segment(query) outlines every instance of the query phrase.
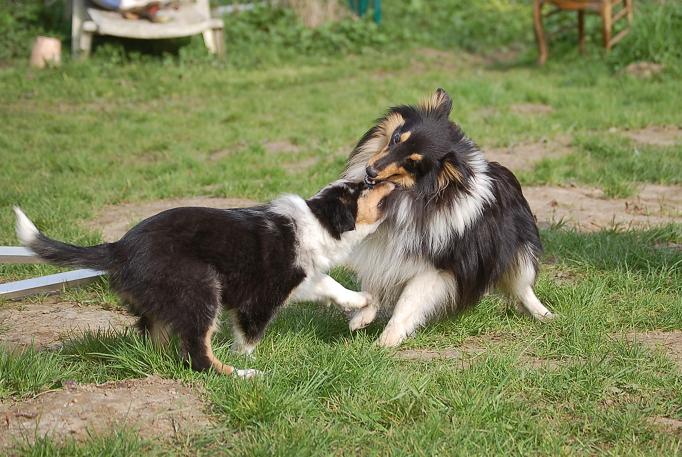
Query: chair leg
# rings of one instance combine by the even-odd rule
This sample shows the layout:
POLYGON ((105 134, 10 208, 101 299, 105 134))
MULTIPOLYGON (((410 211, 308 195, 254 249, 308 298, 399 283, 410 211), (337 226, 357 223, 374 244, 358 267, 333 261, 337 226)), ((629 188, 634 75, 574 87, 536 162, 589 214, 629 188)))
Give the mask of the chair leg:
POLYGON ((585 14, 584 10, 577 10, 578 26, 578 42, 580 54, 585 52, 585 41, 584 18, 585 14))
POLYGON ((534 20, 534 29, 536 38, 538 45, 539 54, 538 63, 540 65, 544 65, 548 56, 547 44, 542 22, 542 9, 544 4, 544 0, 534 0, 533 14, 534 20))
POLYGON ((611 46, 612 20, 612 7, 611 0, 605 0, 602 4, 602 8, 600 13, 602 17, 603 25, 603 42, 607 52, 610 50, 611 46))
POLYGON ((82 30, 80 36, 80 41, 79 45, 80 49, 80 54, 78 55, 82 58, 86 58, 90 55, 92 44, 93 34, 94 33, 82 30))
POLYGON ((221 28, 213 29, 213 36, 215 45, 216 53, 219 57, 220 56, 224 55, 225 48, 224 44, 223 29, 221 28))
POLYGON ((209 29, 202 32, 204 42, 208 50, 211 54, 216 54, 216 48, 215 39, 214 35, 213 30, 209 29))
POLYGON ((633 21, 633 4, 632 0, 624 0, 624 9, 625 7, 628 12, 627 13, 627 20, 629 25, 631 26, 633 21))

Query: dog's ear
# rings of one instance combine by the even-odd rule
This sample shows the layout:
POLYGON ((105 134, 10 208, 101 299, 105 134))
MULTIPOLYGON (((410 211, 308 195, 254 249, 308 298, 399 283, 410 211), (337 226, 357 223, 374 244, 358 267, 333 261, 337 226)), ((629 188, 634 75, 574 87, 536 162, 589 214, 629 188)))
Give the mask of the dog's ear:
MULTIPOLYGON (((331 189, 329 192, 307 201, 308 206, 321 224, 329 233, 334 239, 341 239, 341 234, 355 229, 357 210, 357 198, 350 195, 341 193, 338 189, 331 189)), ((362 185, 362 183, 352 185, 358 186, 362 185)))
POLYGON ((334 202, 328 202, 328 204, 318 209, 316 215, 322 224, 335 239, 340 239, 343 233, 354 230, 356 224, 357 203, 341 198, 334 202))
POLYGON ((432 96, 423 103, 423 107, 428 111, 436 113, 442 116, 449 117, 450 113, 452 109, 452 100, 445 90, 439 87, 432 95, 432 96))

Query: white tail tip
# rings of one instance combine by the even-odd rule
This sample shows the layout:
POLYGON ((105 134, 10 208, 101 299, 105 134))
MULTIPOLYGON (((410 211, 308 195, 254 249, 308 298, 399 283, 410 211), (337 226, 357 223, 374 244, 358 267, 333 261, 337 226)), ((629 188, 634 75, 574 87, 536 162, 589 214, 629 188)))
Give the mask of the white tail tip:
POLYGON ((27 246, 31 244, 36 238, 39 232, 35 225, 33 224, 20 208, 15 206, 13 209, 17 218, 15 230, 16 230, 16 235, 23 245, 27 246))

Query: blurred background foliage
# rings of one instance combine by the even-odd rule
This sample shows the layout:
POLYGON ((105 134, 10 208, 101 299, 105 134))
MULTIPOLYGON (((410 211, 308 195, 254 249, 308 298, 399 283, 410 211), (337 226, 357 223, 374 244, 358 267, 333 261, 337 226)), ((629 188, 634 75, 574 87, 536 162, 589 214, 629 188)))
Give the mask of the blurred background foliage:
MULTIPOLYGON (((222 64, 233 67, 250 67, 287 61, 300 56, 324 57, 371 52, 387 53, 393 50, 428 46, 443 49, 457 49, 478 53, 514 52, 532 60, 535 55, 531 0, 383 0, 383 23, 377 26, 370 16, 359 19, 351 14, 335 14, 334 18, 315 27, 306 26, 307 19, 301 16, 300 4, 336 1, 344 9, 348 6, 344 0, 289 0, 275 3, 257 1, 254 10, 224 15, 227 56, 222 64)), ((611 67, 617 69, 635 61, 647 61, 677 66, 682 60, 682 0, 640 0, 635 2, 636 11, 633 32, 606 57, 611 67)), ((45 34, 62 38, 65 50, 69 49, 70 19, 64 15, 64 0, 4 0, 0 5, 0 62, 27 58, 35 35, 45 34)), ((153 43, 99 38, 96 43, 95 58, 119 61, 128 59, 169 57, 189 61, 206 58, 204 50, 196 37, 192 39, 153 43)), ((568 31, 554 37, 552 43, 552 59, 576 53, 576 37, 575 14, 556 15, 548 28, 558 30, 569 24, 568 31)), ((596 17, 590 17, 587 26, 591 40, 588 53, 601 59, 599 24, 596 17)), ((212 5, 216 7, 238 3, 230 0, 213 0, 212 5)))

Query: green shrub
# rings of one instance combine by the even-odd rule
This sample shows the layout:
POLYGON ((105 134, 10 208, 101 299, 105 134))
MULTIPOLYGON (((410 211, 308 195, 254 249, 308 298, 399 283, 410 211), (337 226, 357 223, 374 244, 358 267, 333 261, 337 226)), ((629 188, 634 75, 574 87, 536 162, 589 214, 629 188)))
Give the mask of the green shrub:
POLYGON ((658 63, 671 64, 682 62, 682 2, 678 0, 664 2, 658 1, 640 2, 635 4, 636 7, 633 28, 630 34, 614 47, 609 57, 609 62, 611 66, 617 69, 635 61, 649 61, 658 63))
POLYGON ((62 38, 68 34, 68 27, 63 18, 64 5, 62 0, 52 1, 47 3, 42 0, 5 0, 0 3, 0 61, 21 57, 28 57, 35 37, 41 34, 47 34, 62 38))
MULTIPOLYGON (((534 49, 531 2, 526 0, 383 0, 383 23, 379 27, 368 17, 360 20, 351 18, 329 23, 314 29, 305 27, 291 9, 263 6, 250 11, 225 16, 225 38, 228 57, 221 65, 244 67, 282 62, 303 55, 322 59, 332 55, 361 53, 368 49, 389 52, 393 49, 422 46, 483 52, 506 47, 534 49)), ((635 22, 632 33, 614 48, 607 61, 615 70, 637 60, 676 64, 682 61, 682 1, 642 1, 636 3, 635 22)), ((5 0, 0 6, 0 61, 27 57, 34 37, 44 33, 65 38, 69 35, 69 23, 63 19, 63 0, 5 0)), ((181 62, 192 63, 208 59, 199 37, 191 40, 153 44, 127 40, 102 39, 96 57, 107 60, 113 55, 117 64, 127 59, 137 59, 146 54, 157 56, 167 51, 164 60, 176 53, 181 62)), ((561 24, 570 25, 568 32, 553 37, 551 53, 554 60, 576 54, 575 14, 564 14, 548 20, 547 28, 551 31, 559 28, 561 24)), ((587 23, 588 34, 594 43, 587 47, 590 55, 602 60, 602 51, 599 45, 600 25, 597 17, 591 14, 587 23)), ((232 0, 214 0, 214 4, 232 3, 232 0)))
POLYGON ((402 1, 384 1, 385 17, 384 27, 394 41, 409 43, 415 42, 438 47, 461 48, 471 51, 482 51, 518 43, 533 43, 532 12, 530 2, 523 0, 445 0, 441 1, 419 0, 404 0, 402 1))
POLYGON ((331 22, 314 29, 304 27, 291 9, 262 7, 251 11, 224 17, 226 46, 230 55, 230 60, 239 66, 252 64, 270 60, 281 60, 297 55, 329 55, 361 52, 363 48, 382 46, 387 40, 386 33, 369 19, 347 19, 337 22, 331 22))

